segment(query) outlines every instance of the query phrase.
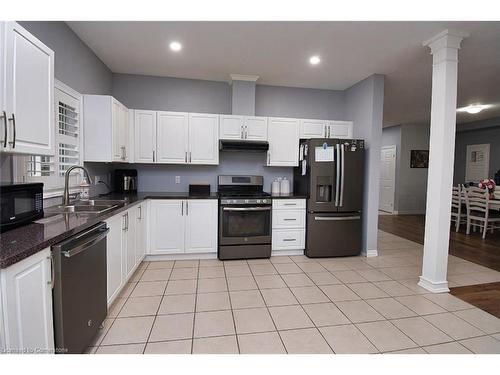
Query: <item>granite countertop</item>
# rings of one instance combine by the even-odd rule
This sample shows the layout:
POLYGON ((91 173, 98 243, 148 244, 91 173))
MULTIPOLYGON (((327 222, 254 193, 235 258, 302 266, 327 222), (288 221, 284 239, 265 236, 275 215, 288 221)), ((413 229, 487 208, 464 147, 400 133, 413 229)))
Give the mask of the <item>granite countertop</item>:
POLYGON ((186 192, 140 192, 136 194, 124 194, 114 193, 106 196, 91 198, 97 200, 101 199, 110 200, 125 200, 125 204, 115 209, 101 214, 75 213, 54 214, 46 213, 45 217, 35 222, 0 234, 0 268, 6 268, 32 255, 96 224, 110 217, 120 213, 147 199, 218 199, 217 193, 212 193, 208 196, 204 195, 191 195, 186 192))

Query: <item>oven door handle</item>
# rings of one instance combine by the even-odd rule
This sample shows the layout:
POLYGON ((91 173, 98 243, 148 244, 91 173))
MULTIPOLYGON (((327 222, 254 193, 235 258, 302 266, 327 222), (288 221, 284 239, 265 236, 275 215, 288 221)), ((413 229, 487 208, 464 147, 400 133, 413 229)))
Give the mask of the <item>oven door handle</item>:
POLYGON ((272 209, 272 207, 223 207, 223 211, 268 211, 272 209))
POLYGON ((88 241, 72 249, 67 251, 63 251, 62 253, 65 257, 69 258, 82 252, 100 241, 104 239, 109 231, 109 227, 105 229, 99 230, 100 234, 92 238, 88 241))

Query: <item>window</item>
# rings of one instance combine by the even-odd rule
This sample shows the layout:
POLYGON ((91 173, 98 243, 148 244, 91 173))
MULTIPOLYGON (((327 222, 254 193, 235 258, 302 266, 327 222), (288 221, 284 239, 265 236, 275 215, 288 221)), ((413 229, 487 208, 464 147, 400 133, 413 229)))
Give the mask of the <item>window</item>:
MULTIPOLYGON (((54 105, 55 115, 55 137, 56 151, 54 157, 48 156, 31 156, 27 158, 26 165, 26 176, 29 181, 44 182, 44 194, 57 193, 64 187, 64 174, 69 167, 76 164, 81 165, 82 163, 80 151, 82 147, 80 108, 81 108, 82 96, 78 93, 60 82, 56 81, 54 95, 55 101, 54 105)), ((70 186, 74 186, 78 185, 81 175, 75 171, 70 177, 70 186)))

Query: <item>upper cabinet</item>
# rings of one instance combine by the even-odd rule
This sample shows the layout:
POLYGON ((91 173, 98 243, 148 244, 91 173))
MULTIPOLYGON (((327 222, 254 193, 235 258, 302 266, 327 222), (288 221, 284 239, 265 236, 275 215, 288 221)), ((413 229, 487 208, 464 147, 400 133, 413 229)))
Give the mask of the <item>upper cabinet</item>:
POLYGON ((246 116, 226 115, 220 115, 220 125, 219 127, 220 139, 231 140, 248 140, 265 141, 267 140, 268 126, 268 121, 267 117, 246 116))
POLYGON ((157 156, 155 162, 161 163, 178 164, 184 164, 188 163, 189 135, 188 123, 189 119, 188 113, 180 112, 159 112, 157 114, 157 129, 154 143, 156 144, 157 156))
POLYGON ((329 133, 329 138, 334 138, 353 139, 353 121, 328 121, 329 133))
POLYGON ((353 136, 353 121, 334 121, 316 120, 302 119, 300 122, 300 139, 321 138, 338 138, 351 139, 353 136))
POLYGON ((54 140, 55 134, 54 123, 54 52, 31 34, 25 29, 15 22, 0 22, 0 88, 0 147, 0 151, 23 154, 48 155, 54 155, 54 140))
POLYGON ((208 165, 213 164, 217 165, 219 162, 219 151, 218 146, 219 132, 219 116, 214 114, 207 114, 189 113, 189 164, 201 164, 208 165))
POLYGON ((156 155, 156 146, 155 142, 156 138, 157 116, 156 111, 138 110, 134 110, 134 132, 135 136, 134 141, 134 161, 137 163, 151 163, 155 161, 156 155))
POLYGON ((298 166, 299 146, 299 120, 290 118, 268 118, 268 137, 269 145, 267 166, 298 166))
POLYGON ((113 97, 105 95, 84 95, 84 125, 85 161, 98 162, 128 162, 130 145, 129 138, 129 118, 128 109, 113 97))

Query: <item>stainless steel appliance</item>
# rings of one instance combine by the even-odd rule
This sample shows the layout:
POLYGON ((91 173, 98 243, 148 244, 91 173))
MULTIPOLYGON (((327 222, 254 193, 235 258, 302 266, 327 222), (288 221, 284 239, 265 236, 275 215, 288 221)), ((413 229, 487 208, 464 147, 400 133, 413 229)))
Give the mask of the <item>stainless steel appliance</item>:
POLYGON ((231 259, 266 258, 271 257, 271 217, 272 207, 270 194, 263 192, 263 176, 218 176, 219 208, 219 241, 218 258, 222 260, 231 259))
POLYGON ((91 342, 107 314, 107 282, 106 259, 106 237, 109 230, 104 223, 100 223, 75 235, 68 239, 52 247, 53 273, 52 277, 55 344, 57 352, 64 353, 83 353, 91 342))
POLYGON ((328 139, 311 139, 301 141, 299 167, 294 168, 294 192, 307 195, 306 247, 305 254, 310 257, 350 256, 359 254, 361 250, 362 229, 361 224, 363 199, 364 161, 364 140, 328 139))
POLYGON ((259 141, 237 140, 219 140, 219 151, 240 152, 264 152, 268 151, 269 147, 269 143, 266 141, 259 141))
POLYGON ((43 183, 2 183, 0 186, 0 210, 1 222, 0 231, 2 232, 20 226, 28 224, 35 220, 42 218, 44 214, 43 207, 43 183))
POLYGON ((133 193, 137 191, 137 170, 133 169, 116 169, 114 173, 115 177, 114 184, 114 189, 116 192, 127 193, 133 193))

